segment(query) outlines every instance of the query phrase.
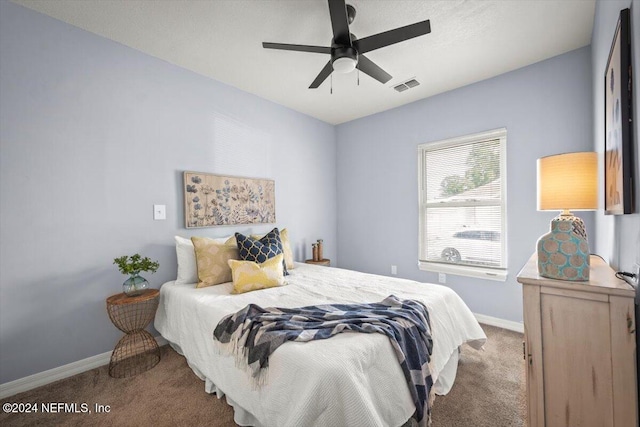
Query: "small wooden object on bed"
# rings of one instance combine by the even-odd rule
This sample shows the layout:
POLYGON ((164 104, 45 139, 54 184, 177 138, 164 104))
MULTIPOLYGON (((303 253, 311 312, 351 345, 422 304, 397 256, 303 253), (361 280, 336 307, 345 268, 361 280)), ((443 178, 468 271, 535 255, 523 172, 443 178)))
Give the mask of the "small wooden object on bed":
POLYGON ((312 259, 307 259, 304 263, 317 265, 324 266, 330 266, 330 259, 321 259, 316 261, 312 259))
POLYGON ((130 377, 146 371, 155 366, 160 360, 160 351, 157 343, 152 335, 145 329, 154 318, 159 301, 159 291, 155 289, 148 289, 138 296, 130 297, 123 293, 114 295, 106 299, 107 310, 112 323, 125 334, 117 344, 112 353, 109 365, 109 376, 119 378, 130 377))
POLYGON ((534 253, 516 279, 523 284, 526 375, 527 381, 528 423, 529 427, 558 426, 606 426, 625 427, 638 425, 638 414, 634 304, 635 291, 623 281, 616 278, 613 270, 599 257, 591 256, 590 280, 586 282, 574 282, 544 278, 538 274, 537 257, 534 253))

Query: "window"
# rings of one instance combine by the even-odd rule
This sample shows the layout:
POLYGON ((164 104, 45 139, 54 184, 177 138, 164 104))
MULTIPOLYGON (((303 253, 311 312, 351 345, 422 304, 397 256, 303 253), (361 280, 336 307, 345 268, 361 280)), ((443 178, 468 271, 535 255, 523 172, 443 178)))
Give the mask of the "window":
POLYGON ((419 165, 419 199, 420 206, 419 229, 419 269, 505 281, 507 276, 506 237, 506 128, 437 142, 422 144, 418 147, 419 165))

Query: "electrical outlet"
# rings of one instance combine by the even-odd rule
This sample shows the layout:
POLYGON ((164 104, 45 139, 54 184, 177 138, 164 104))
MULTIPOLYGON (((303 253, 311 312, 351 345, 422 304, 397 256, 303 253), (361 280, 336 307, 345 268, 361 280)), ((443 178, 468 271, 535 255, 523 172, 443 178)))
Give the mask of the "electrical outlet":
POLYGON ((397 266, 395 265, 391 265, 391 274, 393 275, 397 275, 397 266))
POLYGON ((446 283, 446 274, 444 273, 438 273, 438 282, 442 284, 446 283))
POLYGON ((634 267, 633 272, 635 275, 635 277, 631 278, 630 279, 635 283, 632 283, 632 287, 633 285, 636 289, 640 284, 640 264, 635 264, 634 267))
POLYGON ((637 288, 640 282, 640 264, 634 264, 634 266, 632 270, 633 277, 623 276, 621 276, 626 282, 635 288, 637 288))

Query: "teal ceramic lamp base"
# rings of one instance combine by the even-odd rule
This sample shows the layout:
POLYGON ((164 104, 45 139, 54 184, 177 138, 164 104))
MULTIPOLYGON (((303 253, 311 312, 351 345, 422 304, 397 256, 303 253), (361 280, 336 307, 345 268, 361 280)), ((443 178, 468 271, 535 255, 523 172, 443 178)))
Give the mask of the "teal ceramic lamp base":
POLYGON ((570 215, 561 215, 551 220, 551 231, 543 236, 537 241, 538 271, 541 276, 554 279, 572 281, 588 281, 590 268, 590 253, 584 224, 581 219, 570 215))

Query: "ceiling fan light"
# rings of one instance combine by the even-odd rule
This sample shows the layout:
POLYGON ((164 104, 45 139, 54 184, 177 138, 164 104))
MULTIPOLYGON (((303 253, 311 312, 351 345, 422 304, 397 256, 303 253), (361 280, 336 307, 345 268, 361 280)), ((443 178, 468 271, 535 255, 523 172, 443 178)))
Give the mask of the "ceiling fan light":
POLYGON ((333 70, 338 73, 348 73, 352 71, 356 68, 357 62, 354 58, 348 57, 341 57, 334 60, 332 64, 333 70))

